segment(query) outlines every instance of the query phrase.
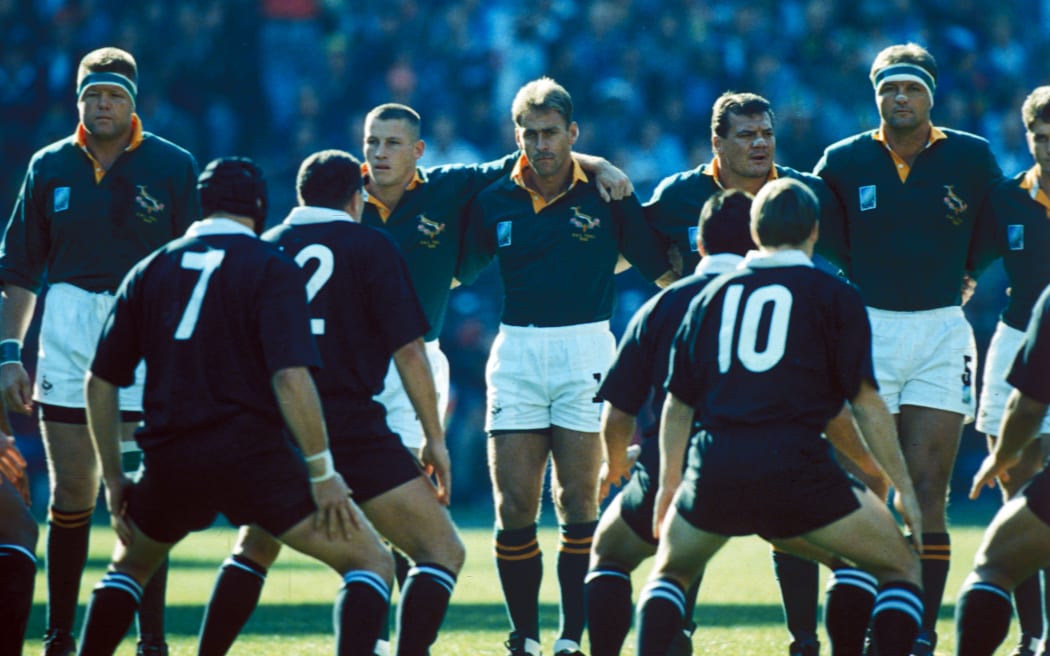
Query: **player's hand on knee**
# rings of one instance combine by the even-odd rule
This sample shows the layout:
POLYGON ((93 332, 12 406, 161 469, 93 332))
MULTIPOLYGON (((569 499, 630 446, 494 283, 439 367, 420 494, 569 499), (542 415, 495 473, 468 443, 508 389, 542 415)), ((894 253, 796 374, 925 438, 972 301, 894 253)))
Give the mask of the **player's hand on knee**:
POLYGON ((127 504, 126 492, 131 483, 130 479, 122 474, 117 478, 105 481, 105 486, 107 507, 110 514, 110 523, 123 545, 131 545, 133 538, 133 532, 130 521, 126 516, 127 504))
POLYGON ((599 474, 599 500, 604 500, 609 494, 612 486, 623 484, 626 479, 630 477, 630 472, 638 458, 641 450, 640 445, 632 444, 627 448, 622 458, 608 457, 602 462, 599 474))
POLYGON ((325 532, 328 539, 334 539, 341 538, 345 540, 349 540, 354 529, 361 528, 354 514, 350 497, 350 491, 341 475, 336 474, 323 480, 311 483, 312 493, 315 502, 318 508, 316 515, 316 528, 325 532))
POLYGON ((449 505, 451 497, 452 483, 450 457, 445 441, 424 440, 419 452, 419 457, 425 472, 434 486, 437 498, 444 505, 449 505))
POLYGON ((910 531, 914 548, 918 553, 922 553, 922 514, 918 499, 914 492, 903 494, 897 489, 894 495, 894 506, 897 511, 910 531))
POLYGON ((27 415, 32 414, 32 385, 24 366, 19 362, 8 362, 0 367, 0 391, 2 395, 4 406, 9 410, 27 415))
POLYGON ((18 449, 7 425, 6 414, 0 413, 3 417, 1 423, 5 425, 0 427, 0 431, 5 431, 0 436, 0 484, 6 481, 13 485, 28 506, 31 502, 28 483, 28 478, 26 474, 26 461, 18 449))
POLYGON ((999 480, 1006 482, 1010 482, 1009 468, 1016 464, 1020 459, 1020 453, 1008 454, 1002 454, 994 452, 985 457, 974 477, 969 495, 969 499, 976 499, 984 487, 995 487, 999 480))

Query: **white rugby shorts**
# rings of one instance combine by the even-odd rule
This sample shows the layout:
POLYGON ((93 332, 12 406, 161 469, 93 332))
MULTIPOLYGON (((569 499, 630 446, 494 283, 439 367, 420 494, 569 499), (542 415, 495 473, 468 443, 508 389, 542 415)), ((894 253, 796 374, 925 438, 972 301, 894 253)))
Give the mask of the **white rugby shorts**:
MULTIPOLYGON (((85 376, 93 359, 102 328, 115 302, 115 296, 107 293, 93 293, 67 283, 57 283, 46 291, 40 333, 34 399, 40 403, 69 408, 85 408, 85 376)), ((146 365, 141 361, 135 373, 134 385, 119 390, 119 404, 122 411, 142 411, 142 399, 146 365)))
POLYGON ((899 413, 902 404, 939 409, 964 415, 968 423, 975 415, 975 379, 978 362, 973 332, 960 307, 952 306, 923 311, 909 312, 890 311, 873 308, 867 309, 872 331, 874 368, 880 393, 891 413, 899 413))
MULTIPOLYGON (((416 412, 406 392, 394 361, 392 358, 384 382, 384 390, 373 398, 386 408, 386 421, 391 431, 399 435, 404 445, 415 455, 423 440, 423 429, 416 412)), ((450 387, 449 364, 436 339, 425 343, 425 348, 436 388, 439 420, 444 424, 449 401, 450 387)))
POLYGON ((524 327, 501 324, 486 366, 487 400, 486 431, 517 431, 544 430, 553 426, 581 432, 598 432, 600 425, 601 403, 598 397, 599 386, 615 355, 615 340, 606 321, 556 327, 524 327))
MULTIPOLYGON (((1000 321, 990 343, 983 373, 979 409, 976 422, 976 430, 987 435, 999 435, 1001 423, 1008 397, 1014 388, 1005 380, 1018 353, 1024 344, 1025 332, 1013 328, 1000 321)), ((1050 433, 1050 412, 1043 420, 1040 432, 1044 434, 1050 433)))

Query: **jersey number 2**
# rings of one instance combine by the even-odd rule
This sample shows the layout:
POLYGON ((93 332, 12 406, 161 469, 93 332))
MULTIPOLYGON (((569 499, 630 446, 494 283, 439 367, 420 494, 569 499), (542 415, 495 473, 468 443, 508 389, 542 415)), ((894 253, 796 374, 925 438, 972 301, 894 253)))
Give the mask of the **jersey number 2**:
POLYGON ((216 269, 220 266, 225 254, 224 250, 210 250, 203 252, 185 252, 179 264, 183 269, 200 271, 201 275, 195 284, 188 303, 178 325, 174 336, 175 340, 189 340, 192 336, 199 317, 201 307, 210 278, 216 269))
MULTIPOLYGON (((321 244, 310 244, 302 249, 295 257, 296 262, 302 269, 312 259, 316 259, 318 263, 317 268, 311 276, 306 285, 308 303, 312 301, 316 295, 328 281, 334 272, 334 255, 328 247, 321 244)), ((321 318, 311 318, 311 332, 315 335, 323 335, 325 331, 325 320, 321 318)))
POLYGON ((747 370, 758 373, 769 370, 779 362, 784 356, 793 297, 788 289, 781 285, 769 285, 755 289, 743 300, 744 285, 735 284, 727 288, 724 298, 718 342, 719 346, 718 360, 720 374, 729 371, 735 351, 736 358, 747 370), (765 348, 759 352, 758 338, 767 303, 773 306, 768 316, 768 328, 765 348), (743 316, 739 316, 743 304, 743 316), (741 329, 736 330, 738 322, 741 329))

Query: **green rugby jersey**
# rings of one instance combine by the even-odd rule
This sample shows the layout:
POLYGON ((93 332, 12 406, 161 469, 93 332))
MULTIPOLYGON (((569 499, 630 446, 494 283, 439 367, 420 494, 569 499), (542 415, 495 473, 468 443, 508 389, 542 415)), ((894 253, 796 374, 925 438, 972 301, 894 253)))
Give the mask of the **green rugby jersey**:
POLYGON ((133 118, 133 140, 107 172, 101 168, 87 150, 83 125, 71 136, 44 147, 33 155, 0 246, 0 280, 39 293, 45 277, 49 284, 68 283, 91 292, 115 291, 132 265, 171 239, 182 236, 190 224, 200 218, 196 163, 191 153, 160 137, 143 130, 137 116, 133 118))
POLYGON ((1050 198, 1045 190, 1040 188, 1037 168, 1033 168, 998 183, 991 192, 983 213, 987 215, 981 224, 983 232, 974 239, 975 252, 971 255, 978 272, 996 258, 1002 257, 1010 291, 1001 319, 1009 326, 1022 331, 1026 330, 1033 306, 1043 290, 1050 282, 1050 198))
MULTIPOLYGON (((385 231, 397 243, 408 265, 410 275, 431 328, 424 337, 428 342, 440 336, 447 307, 447 302, 466 225, 466 207, 476 194, 487 185, 510 171, 517 159, 516 155, 509 155, 501 159, 479 165, 450 165, 417 170, 416 178, 412 181, 394 208, 387 208, 375 198, 367 197, 361 223, 385 231)), ((363 169, 367 176, 367 163, 363 169)))
POLYGON ((1002 174, 985 139, 965 132, 933 127, 928 145, 910 167, 887 147, 879 130, 865 132, 828 146, 814 171, 823 178, 840 205, 842 225, 821 227, 822 232, 828 228, 843 236, 846 259, 842 264, 850 280, 859 287, 868 306, 893 311, 919 311, 960 304, 963 275, 974 268, 968 257, 972 236, 983 231, 975 229, 983 202, 1002 174))
POLYGON ((489 186, 477 196, 471 208, 467 236, 457 277, 464 282, 472 282, 492 258, 497 255, 505 293, 502 320, 508 325, 545 327, 574 325, 610 319, 615 296, 614 271, 620 252, 649 280, 657 279, 669 269, 665 246, 645 222, 643 210, 636 196, 608 203, 602 200, 595 185, 576 163, 570 189, 548 203, 522 185, 520 172, 528 165, 523 155, 514 172, 489 186))
MULTIPOLYGON (((704 203, 718 191, 724 189, 718 177, 718 162, 717 158, 694 169, 677 173, 663 179, 655 189, 651 199, 644 207, 647 222, 680 252, 683 264, 683 276, 693 271, 700 259, 696 244, 699 216, 704 203)), ((796 179, 808 185, 821 200, 821 239, 816 251, 841 267, 842 245, 831 227, 825 236, 824 224, 831 226, 842 224, 839 217, 825 217, 826 213, 836 213, 840 211, 823 180, 811 173, 801 172, 786 166, 774 165, 770 171, 769 180, 784 177, 796 179)))

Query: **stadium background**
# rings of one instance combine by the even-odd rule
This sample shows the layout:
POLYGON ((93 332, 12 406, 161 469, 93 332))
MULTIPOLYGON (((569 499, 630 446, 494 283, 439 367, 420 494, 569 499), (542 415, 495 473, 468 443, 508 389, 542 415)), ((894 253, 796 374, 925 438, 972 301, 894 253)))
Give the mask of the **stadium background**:
MULTIPOLYGON (((78 58, 95 47, 115 44, 134 53, 140 66, 138 110, 146 128, 187 147, 202 164, 217 156, 240 154, 257 158, 269 176, 273 223, 294 203, 294 173, 303 156, 321 148, 343 148, 360 156, 363 113, 380 102, 395 101, 415 106, 423 115, 424 165, 488 160, 514 149, 509 103, 520 84, 546 73, 572 92, 581 129, 578 150, 605 156, 630 174, 644 202, 661 177, 710 160, 710 105, 726 89, 753 91, 770 98, 777 113, 777 162, 809 171, 827 144, 878 123, 867 72, 874 53, 890 43, 915 41, 931 49, 941 66, 933 122, 988 137, 1005 173, 1012 174, 1030 165, 1018 108, 1032 87, 1050 82, 1050 0, 856 0, 850 3, 821 0, 725 0, 715 3, 680 0, 539 0, 527 5, 507 0, 208 0, 123 2, 119 0, 0 0, 0 111, 6 122, 0 140, 7 166, 0 174, 4 202, 11 207, 32 151, 71 132, 76 122, 74 82, 78 58)), ((499 319, 498 281, 491 270, 477 285, 455 291, 441 342, 451 361, 454 390, 449 436, 454 461, 455 507, 485 509, 490 505, 483 442, 484 362, 499 319)), ((974 325, 982 355, 1004 300, 1005 284, 998 266, 985 275, 966 311, 974 325)), ((31 461, 36 513, 46 510, 46 474, 35 421, 16 421, 19 444, 31 461)), ((985 447, 970 425, 966 431, 953 487, 958 507, 985 447)), ((618 308, 613 322, 616 333, 651 291, 634 273, 620 275, 618 308)))

